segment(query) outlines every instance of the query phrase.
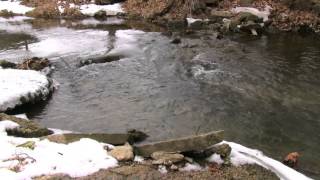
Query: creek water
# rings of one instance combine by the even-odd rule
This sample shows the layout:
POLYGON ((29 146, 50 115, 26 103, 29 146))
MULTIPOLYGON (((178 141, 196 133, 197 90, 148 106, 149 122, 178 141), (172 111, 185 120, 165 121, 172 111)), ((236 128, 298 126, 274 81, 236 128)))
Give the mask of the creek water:
POLYGON ((0 19, 0 58, 15 62, 33 56, 48 57, 55 67, 52 76, 60 85, 49 100, 23 109, 29 117, 48 127, 83 132, 123 132, 129 129, 136 129, 144 131, 150 136, 146 141, 154 141, 224 129, 226 140, 238 142, 249 147, 259 149, 273 158, 280 160, 289 152, 298 151, 301 155, 300 170, 311 177, 320 178, 320 66, 320 42, 318 37, 310 36, 305 37, 291 33, 254 37, 245 35, 227 37, 222 40, 217 40, 212 32, 196 32, 191 35, 180 34, 182 43, 178 45, 170 43, 171 39, 160 32, 163 28, 136 22, 127 22, 120 19, 112 18, 102 21, 91 19, 75 21, 57 20, 49 20, 17 18, 17 19, 0 19), (80 61, 109 54, 123 57, 118 61, 88 65, 79 67, 80 61), (27 39, 29 43, 29 51, 25 50, 24 43, 27 39))

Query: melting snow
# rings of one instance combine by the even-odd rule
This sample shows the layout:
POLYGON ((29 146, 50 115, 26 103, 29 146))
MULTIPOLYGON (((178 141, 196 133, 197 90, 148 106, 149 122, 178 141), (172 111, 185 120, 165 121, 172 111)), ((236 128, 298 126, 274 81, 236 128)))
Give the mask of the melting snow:
POLYGON ((18 105, 22 104, 21 99, 23 98, 27 101, 33 101, 36 97, 41 96, 47 96, 52 89, 51 84, 47 77, 36 71, 26 70, 1 69, 0 69, 0 112, 9 109, 13 108, 18 105))
POLYGON ((0 121, 0 144, 1 148, 0 161, 0 177, 3 179, 30 179, 35 176, 62 173, 70 175, 72 177, 78 177, 91 174, 99 170, 117 166, 117 161, 106 153, 104 149, 105 144, 89 139, 81 139, 81 140, 67 145, 50 142, 47 140, 41 140, 38 138, 20 138, 7 136, 5 129, 15 128, 19 125, 10 121, 0 121), (25 147, 16 147, 28 141, 32 141, 35 142, 35 147, 33 150, 25 147), (19 162, 16 158, 21 158, 19 162))
POLYGON ((272 8, 270 6, 266 6, 264 10, 265 11, 261 11, 256 8, 248 7, 237 7, 231 10, 234 12, 237 13, 243 12, 247 12, 257 16, 263 19, 264 22, 268 21, 268 18, 271 12, 272 8))
POLYGON ((92 16, 97 12, 101 10, 106 11, 107 15, 110 16, 114 16, 120 13, 124 13, 123 9, 122 8, 120 3, 115 3, 117 4, 107 5, 101 5, 91 4, 81 5, 80 8, 81 13, 86 14, 84 15, 92 16))
POLYGON ((0 1, 0 11, 2 10, 6 10, 14 12, 12 13, 20 14, 24 14, 29 11, 33 10, 35 8, 31 8, 20 4, 20 1, 0 1))
MULTIPOLYGON (((236 166, 247 164, 257 164, 265 168, 270 170, 276 174, 280 179, 285 180, 311 180, 308 177, 283 164, 280 162, 270 158, 266 156, 260 151, 248 148, 236 143, 224 141, 218 144, 220 144, 226 143, 227 144, 232 148, 231 155, 230 154, 231 163, 236 166)), ((214 155, 207 159, 211 162, 216 162, 217 158, 213 157, 214 155)))

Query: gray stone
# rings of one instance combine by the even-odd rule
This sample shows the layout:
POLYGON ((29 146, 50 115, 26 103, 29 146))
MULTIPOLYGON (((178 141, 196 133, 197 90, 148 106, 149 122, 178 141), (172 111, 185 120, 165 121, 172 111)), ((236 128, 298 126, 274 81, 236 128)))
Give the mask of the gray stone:
POLYGON ((151 154, 151 158, 155 161, 152 162, 152 164, 161 165, 172 165, 172 164, 180 162, 184 160, 184 155, 178 153, 170 152, 159 151, 151 154))
POLYGON ((50 141, 59 143, 66 144, 73 142, 78 141, 82 138, 89 138, 101 142, 114 145, 122 145, 126 143, 127 142, 132 143, 144 140, 146 135, 144 133, 137 131, 129 131, 128 133, 118 134, 97 133, 87 134, 75 133, 51 135, 47 137, 46 138, 50 141))
POLYGON ((201 150, 206 149, 210 146, 218 143, 222 141, 223 137, 223 132, 225 131, 216 131, 208 133, 194 136, 193 136, 176 139, 165 141, 156 142, 147 144, 143 144, 135 146, 135 151, 137 155, 140 155, 144 157, 150 157, 151 154, 158 151, 173 152, 184 152, 196 150, 201 150))

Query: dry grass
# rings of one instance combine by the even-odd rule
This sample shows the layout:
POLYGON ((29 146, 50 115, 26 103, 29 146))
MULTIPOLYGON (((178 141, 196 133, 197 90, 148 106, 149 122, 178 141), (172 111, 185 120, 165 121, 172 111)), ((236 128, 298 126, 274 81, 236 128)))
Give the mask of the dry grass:
POLYGON ((79 8, 71 8, 70 5, 72 3, 78 5, 79 5, 88 1, 86 0, 64 0, 60 1, 56 0, 23 0, 23 4, 25 4, 29 6, 35 7, 35 9, 27 14, 28 16, 40 18, 58 18, 62 17, 73 18, 81 18, 85 16, 81 13, 79 8), (64 12, 60 13, 58 6, 60 6, 64 8, 64 12))
POLYGON ((129 14, 134 15, 143 16, 141 17, 150 18, 163 17, 167 19, 182 19, 188 16, 189 15, 200 15, 200 13, 195 14, 194 10, 199 6, 200 6, 200 0, 127 0, 124 7, 129 14))

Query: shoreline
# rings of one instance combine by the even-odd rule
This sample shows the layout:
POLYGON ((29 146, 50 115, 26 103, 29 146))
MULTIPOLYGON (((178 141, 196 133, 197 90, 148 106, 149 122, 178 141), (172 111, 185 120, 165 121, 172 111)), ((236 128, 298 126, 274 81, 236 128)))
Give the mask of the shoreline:
MULTIPOLYGON (((201 23, 197 23, 199 24, 194 26, 196 27, 192 27, 196 29, 197 29, 199 26, 201 30, 203 28, 207 28, 210 27, 206 25, 210 25, 210 23, 206 24, 205 22, 204 24, 202 20, 197 20, 193 22, 193 23, 201 21, 199 22, 201 23)), ((175 22, 179 25, 176 26, 179 26, 180 22, 181 21, 175 22)), ((183 22, 186 23, 186 21, 184 18, 183 22)), ((127 165, 122 166, 124 167, 127 165)), ((244 31, 247 32, 247 31, 248 30, 244 31)), ((90 178, 90 176, 87 177, 90 178)), ((181 175, 176 175, 179 176, 181 175)), ((65 177, 68 178, 70 177, 65 177)), ((105 16, 104 14, 103 16, 105 16)), ((53 178, 55 178, 54 176, 53 178)), ((152 166, 153 168, 153 165, 152 166)))

